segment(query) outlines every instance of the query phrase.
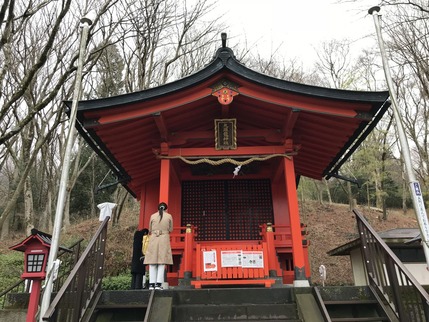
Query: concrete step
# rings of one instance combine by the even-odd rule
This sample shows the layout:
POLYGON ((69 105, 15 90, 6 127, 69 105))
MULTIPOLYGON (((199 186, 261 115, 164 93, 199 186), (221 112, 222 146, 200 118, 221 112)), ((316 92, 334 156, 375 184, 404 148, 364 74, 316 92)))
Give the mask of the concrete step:
MULTIPOLYGON (((296 320, 291 320, 289 319, 285 320, 279 319, 281 320, 263 319, 259 319, 253 320, 249 319, 243 320, 237 319, 233 319, 235 320, 221 320, 224 322, 247 322, 251 321, 256 322, 271 322, 275 321, 280 322, 301 322, 303 321, 298 319, 296 320)), ((195 322, 195 320, 184 320, 180 322, 195 322)), ((175 322, 177 321, 173 321, 171 322, 175 322)), ((313 321, 308 321, 311 322, 313 321)), ((202 319, 201 321, 203 321, 202 319)), ((209 321, 208 319, 207 321, 209 321)))
POLYGON ((168 296, 173 297, 174 300, 173 305, 178 304, 227 304, 234 305, 250 303, 269 304, 277 304, 294 303, 294 289, 290 287, 283 288, 212 288, 202 289, 164 290, 156 296, 168 296))
POLYGON ((220 321, 300 321, 299 318, 292 288, 209 288, 207 289, 201 289, 175 290, 172 295, 174 299, 173 301, 172 320, 176 322, 195 321, 211 321, 215 320, 220 321))
MULTIPOLYGON (((223 289, 172 289, 160 291, 155 291, 153 301, 150 320, 158 322, 165 321, 177 322, 188 321, 211 321, 215 320, 228 321, 286 321, 295 322, 300 321, 297 310, 292 288, 275 288, 271 289, 257 288, 223 289)), ((111 291, 103 293, 97 305, 96 322, 143 321, 149 301, 150 292, 143 290, 135 290, 133 291, 111 291)))
POLYGON ((364 317, 352 318, 348 317, 346 318, 331 318, 331 321, 334 322, 376 322, 391 321, 386 317, 364 317))
POLYGON ((148 322, 166 322, 175 321, 171 319, 172 313, 172 298, 170 297, 154 297, 153 302, 148 320, 148 322))
POLYGON ((270 304, 226 305, 178 305, 173 308, 172 317, 172 321, 179 322, 192 320, 193 321, 209 321, 218 320, 225 321, 229 320, 233 321, 242 320, 255 320, 259 321, 263 320, 278 321, 299 321, 296 305, 293 303, 289 304, 270 304))
POLYGON ((119 322, 128 321, 139 322, 139 321, 143 322, 146 313, 146 309, 141 309, 131 308, 125 309, 105 308, 94 313, 91 321, 98 322, 114 322, 112 321, 119 322))
POLYGON ((357 322, 361 321, 374 322, 389 321, 389 320, 382 306, 378 302, 367 287, 323 287, 319 289, 323 302, 332 321, 339 322, 349 321, 352 322, 357 322))

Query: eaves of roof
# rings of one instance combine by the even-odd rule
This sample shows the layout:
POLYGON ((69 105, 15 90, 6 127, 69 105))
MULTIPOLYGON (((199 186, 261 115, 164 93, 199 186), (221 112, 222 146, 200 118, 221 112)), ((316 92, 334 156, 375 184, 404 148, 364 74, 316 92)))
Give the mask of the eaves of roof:
MULTIPOLYGON (((196 85, 208 79, 217 73, 223 70, 228 70, 235 74, 260 85, 292 93, 311 96, 310 97, 361 102, 385 102, 389 95, 388 91, 372 92, 355 91, 327 88, 297 83, 280 79, 265 75, 248 68, 237 60, 232 50, 227 47, 221 47, 216 53, 211 63, 201 70, 184 78, 156 87, 144 90, 111 97, 83 101, 79 102, 78 111, 84 111, 98 109, 105 109, 119 105, 123 105, 146 101, 164 96, 196 85)), ((71 106, 71 101, 64 102, 69 109, 71 106)))

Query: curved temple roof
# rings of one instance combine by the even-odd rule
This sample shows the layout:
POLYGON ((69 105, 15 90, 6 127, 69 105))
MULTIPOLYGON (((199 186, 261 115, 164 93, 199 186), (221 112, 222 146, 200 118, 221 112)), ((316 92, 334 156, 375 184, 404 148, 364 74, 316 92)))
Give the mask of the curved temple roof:
MULTIPOLYGON (((275 78, 253 71, 240 63, 228 47, 220 47, 210 64, 200 71, 182 79, 152 89, 106 98, 79 102, 76 127, 81 134, 110 167, 124 185, 133 195, 138 196, 143 183, 159 178, 160 161, 156 156, 163 142, 171 148, 214 148, 214 119, 237 119, 237 147, 265 146, 284 147, 291 143, 295 152, 294 159, 296 175, 319 179, 335 175, 343 163, 370 132, 390 105, 387 91, 377 92, 347 91, 300 84, 275 78), (234 95, 227 104, 218 100, 217 94, 222 87, 234 95)), ((71 102, 66 102, 67 107, 71 107, 71 102)))

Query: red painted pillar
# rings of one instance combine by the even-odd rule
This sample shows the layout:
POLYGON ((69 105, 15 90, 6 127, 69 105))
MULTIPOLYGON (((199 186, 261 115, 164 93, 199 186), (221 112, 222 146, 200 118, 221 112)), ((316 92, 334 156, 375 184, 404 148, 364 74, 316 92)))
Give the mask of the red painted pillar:
POLYGON ((187 224, 186 227, 185 239, 184 260, 184 279, 188 279, 192 278, 192 266, 193 248, 193 244, 194 234, 193 233, 191 224, 187 224))
POLYGON ((266 233, 265 231, 266 236, 267 252, 268 256, 269 274, 271 276, 277 277, 277 270, 278 262, 274 241, 274 234, 273 230, 272 223, 267 223, 266 228, 266 233))
POLYGON ((292 247, 294 267, 295 281, 306 280, 305 263, 304 248, 303 250, 302 240, 300 220, 295 173, 294 168, 293 158, 284 158, 284 169, 286 188, 288 210, 289 210, 290 221, 292 240, 292 247))
POLYGON ((33 281, 32 279, 32 284, 30 296, 29 301, 28 309, 27 313, 26 322, 36 322, 36 318, 40 296, 41 286, 41 279, 34 279, 33 281))
POLYGON ((168 206, 169 203, 169 193, 170 181, 171 161, 168 159, 161 159, 160 180, 160 187, 159 202, 163 202, 167 203, 168 206))

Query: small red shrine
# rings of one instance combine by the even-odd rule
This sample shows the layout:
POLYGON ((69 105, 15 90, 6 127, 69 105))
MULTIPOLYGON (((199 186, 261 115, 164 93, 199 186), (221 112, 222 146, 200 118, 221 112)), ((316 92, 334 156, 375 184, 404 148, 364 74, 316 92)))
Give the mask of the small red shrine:
POLYGON ((341 166, 371 131, 389 106, 388 92, 372 92, 348 91, 304 85, 270 77, 249 69, 239 62, 223 40, 222 46, 205 68, 183 79, 154 88, 118 96, 80 102, 76 125, 79 132, 107 164, 127 190, 140 201, 139 228, 146 227, 151 214, 155 212, 160 201, 166 202, 174 220, 175 229, 171 239, 175 264, 168 270, 169 284, 187 283, 195 286, 257 284, 268 287, 275 283, 308 285, 310 274, 305 226, 300 220, 297 193, 297 186, 301 176, 317 179, 336 177, 341 166))

